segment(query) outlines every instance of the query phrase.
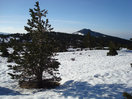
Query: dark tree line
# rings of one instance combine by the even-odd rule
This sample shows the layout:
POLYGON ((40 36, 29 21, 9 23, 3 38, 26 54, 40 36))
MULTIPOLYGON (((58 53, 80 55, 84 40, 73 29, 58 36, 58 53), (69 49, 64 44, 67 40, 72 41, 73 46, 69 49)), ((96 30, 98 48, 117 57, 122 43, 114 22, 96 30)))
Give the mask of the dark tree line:
MULTIPOLYGON (((111 41, 114 43, 118 50, 121 47, 126 47, 124 48, 132 49, 132 41, 125 40, 114 37, 109 37, 111 36, 105 37, 97 37, 91 36, 89 32, 88 34, 84 36, 72 34, 61 33, 57 32, 45 32, 45 34, 47 34, 49 38, 53 40, 54 42, 55 40, 54 45, 55 49, 56 47, 56 51, 66 51, 69 46, 73 46, 75 48, 85 48, 90 47, 90 49, 92 49, 96 47, 96 49, 103 49, 104 47, 108 47, 111 41), (86 38, 89 38, 88 35, 90 35, 90 41, 86 38), (88 43, 89 42, 89 45, 88 43)), ((11 37, 13 38, 6 44, 10 47, 11 47, 16 44, 13 43, 16 42, 21 42, 19 43, 30 42, 31 40, 31 35, 33 34, 29 33, 27 34, 17 34, 5 35, 7 36, 3 38, 3 35, 2 38, 0 34, 0 37, 3 39, 9 39, 7 38, 11 37), (20 39, 15 39, 18 38, 20 39)), ((0 44, 1 44, 3 40, 2 40, 0 44)))

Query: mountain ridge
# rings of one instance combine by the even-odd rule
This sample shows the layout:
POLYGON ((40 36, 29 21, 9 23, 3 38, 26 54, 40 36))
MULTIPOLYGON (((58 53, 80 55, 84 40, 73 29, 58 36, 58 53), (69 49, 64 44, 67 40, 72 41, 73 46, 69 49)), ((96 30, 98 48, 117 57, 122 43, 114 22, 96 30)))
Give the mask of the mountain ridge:
POLYGON ((78 31, 72 33, 72 34, 83 35, 87 35, 85 34, 90 33, 92 35, 90 36, 99 37, 106 37, 106 36, 118 38, 130 41, 127 39, 115 36, 105 34, 100 32, 94 31, 90 29, 85 28, 83 29, 82 29, 78 31))

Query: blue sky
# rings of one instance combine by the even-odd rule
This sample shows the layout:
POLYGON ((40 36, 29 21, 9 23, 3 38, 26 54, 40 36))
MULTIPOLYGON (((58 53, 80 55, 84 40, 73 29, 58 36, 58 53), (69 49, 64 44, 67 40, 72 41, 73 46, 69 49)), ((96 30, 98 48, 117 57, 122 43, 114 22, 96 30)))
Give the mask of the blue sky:
MULTIPOLYGON (((132 0, 39 0, 41 9, 47 9, 48 13, 47 17, 54 28, 54 31, 67 32, 69 33, 77 31, 81 29, 86 28, 106 34, 120 37, 128 39, 132 36, 132 0)), ((23 27, 26 25, 27 21, 30 17, 29 12, 29 8, 34 8, 34 5, 37 0, 0 0, 0 32, 16 33, 17 32, 21 33, 26 32, 23 27)))

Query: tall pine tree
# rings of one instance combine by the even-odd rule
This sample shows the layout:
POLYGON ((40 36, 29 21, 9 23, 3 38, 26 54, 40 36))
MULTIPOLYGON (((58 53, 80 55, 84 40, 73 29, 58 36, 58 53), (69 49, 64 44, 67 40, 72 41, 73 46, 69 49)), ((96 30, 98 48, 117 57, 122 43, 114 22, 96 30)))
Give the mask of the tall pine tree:
MULTIPOLYGON (((40 2, 36 2, 35 7, 34 9, 30 9, 29 11, 31 16, 31 19, 28 19, 27 26, 25 26, 25 30, 29 33, 31 34, 31 41, 29 42, 24 42, 23 47, 14 47, 14 52, 12 56, 12 57, 17 65, 10 65, 9 68, 13 70, 13 73, 9 73, 13 79, 18 79, 20 85, 21 84, 24 82, 36 82, 38 88, 46 87, 45 82, 48 84, 47 81, 58 82, 62 79, 57 75, 59 75, 58 71, 59 65, 60 63, 56 61, 57 60, 52 57, 56 54, 54 52, 53 41, 51 41, 47 34, 47 32, 49 32, 53 29, 49 23, 48 19, 46 19, 47 11, 48 10, 40 10, 39 3, 40 2)), ((30 87, 30 84, 29 85, 30 87)))

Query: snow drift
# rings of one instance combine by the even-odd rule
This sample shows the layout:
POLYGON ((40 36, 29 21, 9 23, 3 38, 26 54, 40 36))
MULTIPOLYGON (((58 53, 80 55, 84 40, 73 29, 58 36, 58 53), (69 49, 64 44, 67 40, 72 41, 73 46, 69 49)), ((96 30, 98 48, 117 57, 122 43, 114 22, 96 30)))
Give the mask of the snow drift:
POLYGON ((20 98, 29 99, 29 98, 36 99, 87 99, 123 99, 122 92, 127 92, 131 93, 132 91, 132 76, 131 78, 132 72, 132 68, 130 65, 132 62, 132 53, 131 51, 123 50, 117 52, 120 53, 116 56, 106 56, 108 50, 90 50, 86 51, 82 51, 68 52, 59 53, 56 57, 61 64, 59 69, 61 76, 62 80, 61 82, 61 86, 58 87, 54 89, 23 89, 19 88, 16 81, 10 79, 9 75, 6 73, 10 72, 7 67, 8 63, 7 64, 7 59, 5 58, 0 57, 0 98, 3 99, 8 99, 6 98, 15 99, 22 99, 20 98), (74 58, 74 60, 71 59, 74 58))

